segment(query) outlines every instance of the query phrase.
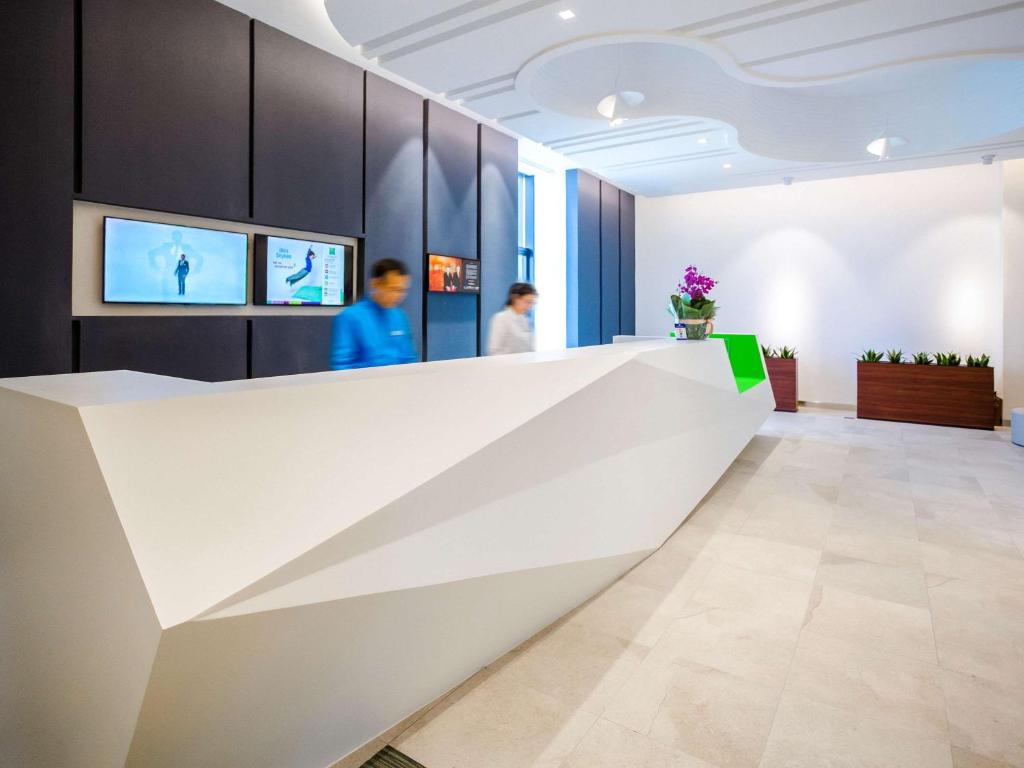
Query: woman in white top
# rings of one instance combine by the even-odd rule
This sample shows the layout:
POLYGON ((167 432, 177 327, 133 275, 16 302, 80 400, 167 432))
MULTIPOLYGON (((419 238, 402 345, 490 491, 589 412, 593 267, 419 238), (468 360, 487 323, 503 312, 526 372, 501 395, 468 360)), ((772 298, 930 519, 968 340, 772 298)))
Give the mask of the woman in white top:
POLYGON ((526 314, 535 306, 538 295, 536 290, 530 283, 515 283, 510 287, 505 309, 495 314, 490 321, 487 351, 489 355, 496 355, 534 351, 535 347, 534 334, 526 314))

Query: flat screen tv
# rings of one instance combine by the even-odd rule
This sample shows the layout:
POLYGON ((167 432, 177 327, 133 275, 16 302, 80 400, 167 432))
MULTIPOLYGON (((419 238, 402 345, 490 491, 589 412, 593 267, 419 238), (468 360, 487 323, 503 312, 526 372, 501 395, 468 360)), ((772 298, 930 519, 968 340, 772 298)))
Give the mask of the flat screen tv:
POLYGON ((257 235, 254 244, 254 304, 291 306, 342 306, 352 302, 354 267, 354 249, 351 245, 263 235, 257 235))
POLYGON ((479 260, 431 254, 428 258, 428 291, 433 292, 456 293, 471 293, 478 294, 480 290, 480 264, 479 260))
POLYGON ((212 305, 243 305, 247 303, 247 279, 248 235, 241 233, 110 217, 104 217, 103 301, 115 303, 203 304, 212 305))

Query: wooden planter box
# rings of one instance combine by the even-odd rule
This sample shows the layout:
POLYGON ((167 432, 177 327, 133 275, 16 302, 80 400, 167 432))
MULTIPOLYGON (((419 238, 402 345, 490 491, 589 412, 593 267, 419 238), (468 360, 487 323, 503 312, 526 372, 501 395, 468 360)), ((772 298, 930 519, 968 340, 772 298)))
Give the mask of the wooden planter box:
POLYGON ((773 357, 769 357, 765 359, 767 372, 776 402, 776 411, 797 412, 798 371, 796 358, 785 359, 773 357))
POLYGON ((993 429, 994 369, 929 365, 877 363, 857 362, 857 417, 862 418, 983 429, 993 429))

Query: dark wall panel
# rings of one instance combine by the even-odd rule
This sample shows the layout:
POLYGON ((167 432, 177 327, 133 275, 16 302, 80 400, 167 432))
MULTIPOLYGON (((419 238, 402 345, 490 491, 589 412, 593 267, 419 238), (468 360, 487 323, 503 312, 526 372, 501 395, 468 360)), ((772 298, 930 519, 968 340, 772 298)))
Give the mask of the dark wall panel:
POLYGON ((354 65, 259 22, 254 22, 253 35, 254 66, 253 71, 253 219, 260 223, 326 233, 355 236, 362 234, 363 122, 363 71, 354 65))
MULTIPOLYGON (((428 100, 425 107, 425 179, 426 201, 425 232, 427 252, 472 258, 478 258, 478 125, 469 118, 428 100)), ((476 356, 478 347, 477 326, 480 299, 474 295, 428 294, 426 306, 426 329, 425 348, 427 360, 436 360, 476 356)), ((426 270, 422 258, 419 267, 421 274, 426 270)))
POLYGON ((598 179, 582 171, 572 170, 567 172, 567 346, 573 347, 601 344, 601 215, 600 183, 598 179))
POLYGON ((398 258, 411 269, 412 280, 410 290, 403 307, 409 318, 415 344, 418 350, 423 350, 423 281, 424 271, 423 182, 424 166, 423 143, 423 99, 417 94, 373 74, 366 73, 366 160, 365 237, 362 264, 364 279, 371 264, 382 258, 398 258))
POLYGON ((478 303, 478 296, 471 294, 456 294, 428 293, 426 301, 428 321, 426 330, 428 359, 433 361, 470 357, 476 355, 477 329, 475 321, 478 303))
MULTIPOLYGON (((82 0, 82 196, 87 199, 136 207, 236 220, 248 217, 249 163, 249 18, 212 0, 82 0)), ((29 59, 38 61, 41 46, 37 44, 29 59)), ((33 111, 52 119, 37 106, 33 111)))
POLYGON ((619 275, 620 281, 619 315, 620 333, 626 335, 635 335, 635 197, 631 194, 620 190, 619 205, 620 239, 620 264, 619 275))
POLYGON ((426 101, 426 222, 427 252, 476 259, 478 252, 477 242, 478 166, 478 137, 477 124, 469 118, 431 101, 426 101))
POLYGON ((3 261, 6 278, 0 281, 0 377, 61 373, 71 370, 71 267, 74 107, 74 5, 68 0, 4 0, 0 5, 0 45, 4 53, 0 73, 0 195, 0 229, 4 234, 3 261))
POLYGON ((518 142, 513 138, 486 126, 480 126, 480 246, 481 268, 481 350, 487 350, 487 334, 490 317, 505 306, 508 287, 518 278, 517 204, 518 142))
POLYGON ((330 370, 329 361, 333 316, 316 315, 307 317, 293 316, 272 317, 264 316, 250 318, 251 328, 251 375, 255 378, 317 372, 330 370))
POLYGON ((120 316, 116 317, 79 317, 80 368, 81 372, 125 369, 204 381, 244 379, 247 375, 247 319, 243 317, 221 317, 211 316, 139 317, 120 316))
POLYGON ((620 266, 619 247, 619 189, 606 182, 600 181, 601 213, 601 343, 611 343, 613 336, 619 334, 619 310, 620 294, 619 271, 620 266))

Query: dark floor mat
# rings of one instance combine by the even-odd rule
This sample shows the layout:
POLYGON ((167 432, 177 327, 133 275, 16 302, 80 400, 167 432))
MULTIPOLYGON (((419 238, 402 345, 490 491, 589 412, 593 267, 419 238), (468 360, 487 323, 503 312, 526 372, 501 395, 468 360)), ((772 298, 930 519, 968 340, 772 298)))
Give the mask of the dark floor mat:
POLYGON ((426 768, 422 764, 412 759, 391 747, 386 746, 362 766, 362 768, 426 768))

